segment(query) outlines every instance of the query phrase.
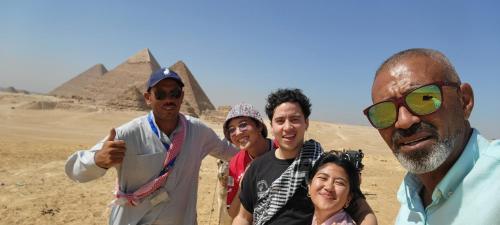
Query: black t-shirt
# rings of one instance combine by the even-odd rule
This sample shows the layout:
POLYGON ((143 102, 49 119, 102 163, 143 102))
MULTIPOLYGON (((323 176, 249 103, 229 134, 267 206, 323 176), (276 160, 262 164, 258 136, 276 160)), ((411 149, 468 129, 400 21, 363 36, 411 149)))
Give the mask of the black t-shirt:
MULTIPOLYGON (((275 157, 275 151, 270 151, 253 161, 250 165, 243 178, 241 186, 240 199, 243 206, 248 212, 253 213, 256 204, 258 200, 258 196, 264 193, 275 180, 280 177, 283 172, 291 165, 294 159, 286 160, 281 160, 275 157)), ((314 209, 312 202, 307 196, 307 186, 305 180, 303 182, 292 197, 286 204, 286 205, 277 212, 266 225, 280 225, 284 224, 289 225, 299 225, 310 224, 312 220, 314 209)))

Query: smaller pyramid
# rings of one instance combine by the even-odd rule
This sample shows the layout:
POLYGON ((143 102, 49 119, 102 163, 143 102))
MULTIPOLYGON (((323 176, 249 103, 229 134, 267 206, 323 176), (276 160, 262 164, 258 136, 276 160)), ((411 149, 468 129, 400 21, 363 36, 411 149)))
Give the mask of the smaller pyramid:
POLYGON ((2 91, 10 93, 18 93, 18 90, 11 86, 9 87, 8 87, 2 90, 2 91))
POLYGON ((183 61, 178 61, 173 65, 168 68, 174 71, 179 74, 184 84, 184 99, 183 104, 181 107, 181 111, 185 112, 189 112, 190 114, 201 115, 203 111, 210 110, 215 110, 215 108, 191 72, 183 61))
POLYGON ((64 83, 50 92, 48 93, 51 95, 60 96, 70 98, 93 99, 96 94, 92 89, 91 85, 98 81, 104 74, 108 72, 103 64, 96 64, 90 68, 68 81, 64 83))

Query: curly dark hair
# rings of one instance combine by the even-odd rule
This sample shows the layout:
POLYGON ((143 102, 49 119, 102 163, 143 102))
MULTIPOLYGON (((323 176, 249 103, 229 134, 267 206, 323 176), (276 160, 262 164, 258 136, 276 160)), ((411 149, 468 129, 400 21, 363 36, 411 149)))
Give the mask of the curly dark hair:
POLYGON ((332 163, 344 169, 348 176, 349 180, 350 191, 353 200, 360 198, 365 198, 360 188, 360 175, 353 163, 346 158, 340 157, 336 154, 332 152, 328 152, 322 154, 315 163, 310 170, 307 176, 307 183, 310 184, 312 180, 320 168, 324 165, 328 163, 332 163))
POLYGON ((279 89, 270 94, 267 99, 267 103, 265 109, 267 116, 271 122, 273 117, 275 108, 283 103, 288 102, 294 102, 299 104, 306 120, 308 118, 311 112, 311 104, 309 98, 303 94, 302 90, 298 89, 279 89))

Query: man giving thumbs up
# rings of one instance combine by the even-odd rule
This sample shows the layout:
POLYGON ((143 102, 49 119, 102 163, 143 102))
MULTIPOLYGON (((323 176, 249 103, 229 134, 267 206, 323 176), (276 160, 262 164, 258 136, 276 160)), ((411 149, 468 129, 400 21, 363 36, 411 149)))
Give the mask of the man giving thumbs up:
POLYGON ((109 136, 89 150, 78 151, 68 158, 65 169, 68 177, 78 182, 87 182, 103 176, 110 167, 117 168, 117 184, 109 224, 117 225, 126 224, 148 224, 197 225, 196 213, 198 177, 202 159, 209 154, 217 158, 228 160, 239 151, 226 141, 221 141, 214 131, 197 119, 183 114, 179 112, 184 96, 183 88, 184 84, 178 74, 168 69, 164 68, 151 74, 144 95, 145 101, 153 109, 147 114, 137 118, 115 129, 111 129, 109 136))

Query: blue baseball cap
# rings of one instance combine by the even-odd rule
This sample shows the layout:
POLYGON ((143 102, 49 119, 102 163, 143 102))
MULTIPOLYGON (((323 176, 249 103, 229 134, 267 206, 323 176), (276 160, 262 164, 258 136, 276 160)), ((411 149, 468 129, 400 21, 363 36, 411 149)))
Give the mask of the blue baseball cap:
POLYGON ((150 77, 148 81, 147 88, 148 91, 154 86, 161 81, 165 79, 172 79, 176 81, 182 89, 183 86, 184 88, 184 84, 181 79, 179 75, 175 72, 166 68, 162 68, 158 70, 150 75, 150 77))

